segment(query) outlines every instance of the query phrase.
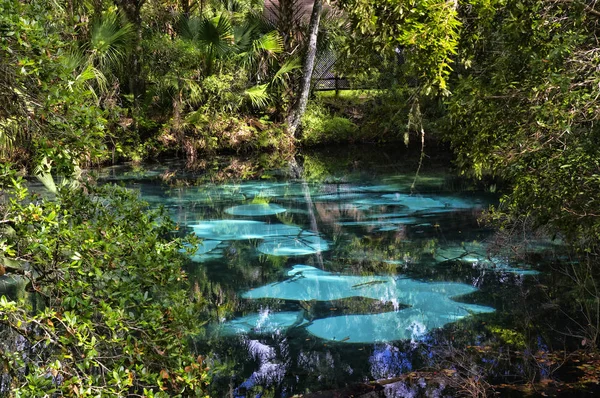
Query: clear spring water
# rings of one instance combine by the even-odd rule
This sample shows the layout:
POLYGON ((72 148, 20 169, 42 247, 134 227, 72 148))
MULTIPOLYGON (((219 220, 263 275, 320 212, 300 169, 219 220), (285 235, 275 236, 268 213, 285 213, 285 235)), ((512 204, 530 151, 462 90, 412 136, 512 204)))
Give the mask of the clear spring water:
MULTIPOLYGON (((432 349, 444 335, 444 328, 461 322, 476 325, 507 311, 508 298, 528 284, 534 285, 541 274, 538 264, 515 260, 501 254, 491 255, 488 250, 493 231, 481 227, 478 221, 482 211, 496 201, 496 197, 457 180, 443 163, 427 162, 417 177, 415 158, 401 159, 378 148, 369 155, 363 150, 353 156, 305 155, 301 161, 261 173, 259 179, 223 178, 218 172, 231 166, 232 160, 224 160, 213 168, 213 173, 173 173, 177 164, 139 168, 113 167, 100 174, 105 181, 119 181, 140 192, 140 196, 152 205, 164 205, 180 226, 180 232, 196 234, 203 242, 189 258, 188 271, 195 290, 208 300, 209 314, 198 318, 210 319, 203 334, 195 339, 196 350, 206 356, 213 372, 213 396, 290 396, 300 393, 341 387, 350 383, 390 378, 433 363, 432 349), (160 177, 171 176, 168 184, 160 177), (496 294, 500 286, 504 294, 496 294)), ((388 396, 400 396, 407 385, 386 386, 388 396)), ((553 245, 540 243, 535 250, 545 251, 553 245)))

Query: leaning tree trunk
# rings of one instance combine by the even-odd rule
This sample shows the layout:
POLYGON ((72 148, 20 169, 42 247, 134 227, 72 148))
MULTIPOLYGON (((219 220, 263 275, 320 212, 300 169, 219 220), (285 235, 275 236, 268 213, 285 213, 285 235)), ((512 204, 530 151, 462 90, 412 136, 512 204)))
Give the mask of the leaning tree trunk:
POLYGON ((301 119, 305 112, 311 87, 311 81, 316 55, 318 34, 321 14, 323 5, 322 0, 315 0, 312 11, 309 26, 309 41, 306 56, 303 67, 303 75, 300 88, 300 95, 287 120, 287 132, 293 137, 295 137, 301 124, 301 119))

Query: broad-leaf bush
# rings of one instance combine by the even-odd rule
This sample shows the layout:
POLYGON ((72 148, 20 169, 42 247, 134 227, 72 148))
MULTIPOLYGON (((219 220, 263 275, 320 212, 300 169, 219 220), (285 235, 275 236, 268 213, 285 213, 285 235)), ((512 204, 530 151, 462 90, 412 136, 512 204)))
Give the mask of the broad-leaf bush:
POLYGON ((495 216, 509 224, 527 219, 534 228, 542 228, 562 236, 577 249, 598 254, 600 239, 600 206, 597 198, 600 191, 599 163, 597 154, 599 105, 598 90, 600 79, 597 66, 600 58, 597 35, 598 10, 580 5, 557 2, 545 4, 535 1, 495 2, 489 8, 465 10, 469 23, 465 26, 459 54, 468 68, 460 69, 452 85, 454 94, 448 101, 447 137, 457 153, 457 163, 464 172, 478 177, 493 176, 509 182, 511 186, 495 216))
POLYGON ((182 267, 181 240, 168 238, 177 227, 162 210, 152 211, 131 192, 115 186, 97 186, 86 184, 78 188, 59 188, 55 199, 47 200, 28 193, 20 180, 10 173, 4 173, 2 216, 3 223, 11 228, 3 229, 1 258, 3 271, 6 264, 21 264, 10 269, 26 280, 30 294, 27 300, 2 297, 0 301, 0 322, 3 336, 0 346, 4 377, 9 383, 10 396, 118 396, 133 395, 156 396, 202 396, 209 377, 202 358, 194 356, 188 344, 190 337, 202 323, 200 317, 203 300, 191 293, 182 267))
POLYGON ((55 167, 67 172, 73 164, 88 164, 100 161, 106 156, 105 137, 105 113, 98 105, 98 97, 92 86, 100 73, 90 66, 80 65, 69 61, 74 47, 68 36, 75 33, 75 26, 66 26, 61 21, 58 10, 49 3, 35 0, 27 3, 9 0, 0 0, 0 107, 0 159, 13 161, 27 165, 34 164, 44 157, 52 157, 55 167))

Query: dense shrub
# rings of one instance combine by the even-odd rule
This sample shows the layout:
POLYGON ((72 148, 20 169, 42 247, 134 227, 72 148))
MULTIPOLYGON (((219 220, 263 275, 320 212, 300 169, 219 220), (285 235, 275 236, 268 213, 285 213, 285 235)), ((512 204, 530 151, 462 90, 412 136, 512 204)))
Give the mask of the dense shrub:
POLYGON ((127 395, 162 396, 201 396, 207 379, 207 372, 201 357, 193 357, 187 341, 202 323, 198 318, 203 304, 201 297, 190 293, 182 266, 181 241, 167 238, 176 227, 162 211, 151 211, 130 192, 114 186, 63 186, 52 201, 29 195, 20 180, 5 171, 1 212, 4 226, 0 235, 0 269, 21 275, 28 282, 29 300, 0 298, 0 323, 2 330, 0 357, 3 363, 3 379, 12 396, 123 396, 127 395))
POLYGON ((307 146, 345 142, 352 142, 356 140, 358 130, 356 125, 348 119, 342 116, 333 115, 324 107, 320 104, 312 102, 309 106, 302 120, 302 132, 301 143, 307 146))

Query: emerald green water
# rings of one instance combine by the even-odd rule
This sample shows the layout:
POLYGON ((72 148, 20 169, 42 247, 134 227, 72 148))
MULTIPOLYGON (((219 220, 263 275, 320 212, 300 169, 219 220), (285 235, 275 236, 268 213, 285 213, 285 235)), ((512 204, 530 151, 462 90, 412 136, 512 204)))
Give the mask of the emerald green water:
MULTIPOLYGON (((202 335, 195 337, 196 351, 204 355, 214 374, 211 385, 213 396, 290 396, 300 393, 338 388, 357 382, 392 378, 416 369, 434 366, 438 358, 435 348, 454 339, 454 329, 469 330, 457 347, 481 343, 488 332, 490 322, 509 329, 519 322, 513 318, 529 304, 522 291, 540 285, 545 273, 541 259, 556 248, 551 242, 529 242, 536 261, 512 257, 508 248, 490 253, 495 232, 480 225, 481 212, 497 201, 497 196, 455 177, 444 155, 428 157, 417 175, 418 158, 393 149, 359 148, 352 151, 310 153, 291 161, 281 161, 276 168, 263 169, 252 163, 229 158, 215 160, 198 172, 186 171, 176 162, 138 168, 123 166, 104 170, 100 177, 105 181, 118 181, 140 192, 140 196, 154 206, 164 205, 178 224, 180 234, 195 234, 203 243, 190 254, 187 269, 196 294, 207 301, 207 314, 199 314, 199 320, 209 320, 202 335)), ((404 396, 425 388, 399 382, 388 385, 385 396, 404 396)))

